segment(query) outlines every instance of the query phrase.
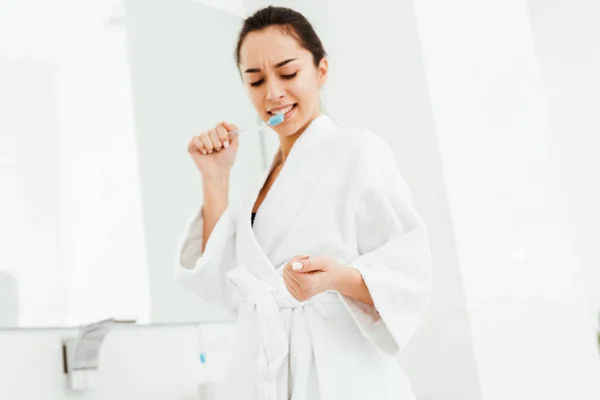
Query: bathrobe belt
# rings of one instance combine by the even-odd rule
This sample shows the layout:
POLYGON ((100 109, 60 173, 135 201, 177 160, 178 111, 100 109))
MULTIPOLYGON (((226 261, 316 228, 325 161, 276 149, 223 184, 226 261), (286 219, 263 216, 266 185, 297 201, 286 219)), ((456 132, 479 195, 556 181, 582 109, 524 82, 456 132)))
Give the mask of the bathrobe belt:
POLYGON ((319 299, 315 297, 305 302, 298 302, 288 292, 280 293, 272 286, 259 279, 246 268, 239 267, 226 274, 229 280, 243 297, 240 307, 256 313, 261 349, 258 362, 258 386, 261 400, 276 400, 277 392, 277 373, 285 362, 289 352, 289 343, 286 329, 280 314, 280 309, 314 306, 324 316, 327 312, 328 305, 341 303, 338 296, 333 293, 323 293, 319 299))

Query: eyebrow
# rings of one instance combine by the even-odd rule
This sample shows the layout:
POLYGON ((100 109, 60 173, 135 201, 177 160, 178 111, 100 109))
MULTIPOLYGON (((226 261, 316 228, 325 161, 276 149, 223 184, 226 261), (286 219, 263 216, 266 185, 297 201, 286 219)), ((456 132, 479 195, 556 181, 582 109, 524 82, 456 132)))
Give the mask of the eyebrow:
MULTIPOLYGON (((294 59, 288 59, 278 63, 273 67, 278 68, 279 68, 293 61, 297 60, 297 58, 292 58, 294 59)), ((247 69, 243 72, 248 73, 256 73, 261 71, 260 68, 249 68, 251 69, 247 69)))

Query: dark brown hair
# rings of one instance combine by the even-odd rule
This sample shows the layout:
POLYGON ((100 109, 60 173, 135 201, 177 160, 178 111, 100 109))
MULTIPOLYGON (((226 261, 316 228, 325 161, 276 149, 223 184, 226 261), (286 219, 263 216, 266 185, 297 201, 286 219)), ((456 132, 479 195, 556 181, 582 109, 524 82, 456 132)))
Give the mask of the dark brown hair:
POLYGON ((318 36, 309 21, 301 14, 289 8, 269 6, 259 10, 245 20, 239 35, 235 56, 236 65, 240 65, 240 51, 244 40, 249 33, 262 30, 272 26, 276 26, 280 27, 297 39, 300 45, 312 54, 315 67, 318 67, 320 62, 327 54, 318 36))

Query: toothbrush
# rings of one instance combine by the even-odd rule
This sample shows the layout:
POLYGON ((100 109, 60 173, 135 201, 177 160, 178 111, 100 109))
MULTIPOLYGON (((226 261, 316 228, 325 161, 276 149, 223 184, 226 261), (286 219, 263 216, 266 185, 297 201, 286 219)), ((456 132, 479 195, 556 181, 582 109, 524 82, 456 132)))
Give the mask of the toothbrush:
POLYGON ((209 369, 207 365, 206 355, 202 352, 200 354, 200 361, 202 366, 203 378, 204 378, 203 381, 205 382, 209 382, 211 381, 209 371, 209 369))
POLYGON ((276 114, 271 117, 265 122, 259 125, 258 127, 231 132, 230 134, 237 134, 239 137, 244 136, 249 133, 257 131, 267 126, 273 127, 278 125, 282 123, 285 119, 284 114, 276 114))

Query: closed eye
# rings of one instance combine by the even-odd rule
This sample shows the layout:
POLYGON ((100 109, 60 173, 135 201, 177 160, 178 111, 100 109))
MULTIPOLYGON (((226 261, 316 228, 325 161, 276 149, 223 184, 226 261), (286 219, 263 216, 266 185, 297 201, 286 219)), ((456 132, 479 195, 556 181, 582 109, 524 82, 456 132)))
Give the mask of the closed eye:
MULTIPOLYGON (((298 72, 296 72, 294 73, 280 76, 284 79, 290 80, 296 77, 298 72)), ((250 86, 253 87, 257 87, 263 84, 264 83, 264 79, 260 79, 260 80, 250 83, 250 86)))

